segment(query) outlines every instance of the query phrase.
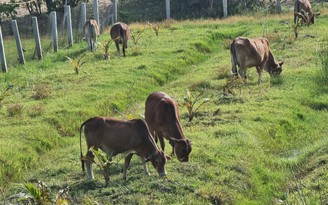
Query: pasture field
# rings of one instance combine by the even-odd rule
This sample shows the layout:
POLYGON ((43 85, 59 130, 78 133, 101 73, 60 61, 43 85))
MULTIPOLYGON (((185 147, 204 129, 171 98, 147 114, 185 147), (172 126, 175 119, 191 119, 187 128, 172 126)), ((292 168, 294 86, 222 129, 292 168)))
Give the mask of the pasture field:
MULTIPOLYGON (((95 53, 85 51, 86 42, 78 42, 71 48, 65 48, 64 41, 58 53, 45 52, 43 60, 32 60, 33 52, 32 40, 24 39, 23 45, 26 49, 26 65, 18 65, 13 38, 5 38, 5 47, 8 58, 9 72, 0 74, 1 105, 0 110, 0 180, 1 202, 8 201, 8 197, 23 191, 21 183, 39 180, 47 184, 53 194, 69 185, 69 204, 161 204, 328 204, 328 82, 327 78, 328 52, 328 24, 327 5, 320 7, 321 14, 314 25, 299 27, 299 39, 294 39, 293 29, 285 23, 292 24, 292 12, 281 15, 265 15, 260 13, 249 16, 236 16, 221 20, 163 21, 157 37, 147 23, 137 23, 130 25, 135 37, 142 30, 138 43, 130 39, 126 58, 117 58, 114 43, 110 47, 111 60, 102 60, 103 51, 101 45, 95 53), (105 187, 101 170, 94 165, 95 181, 87 181, 81 170, 79 155, 79 126, 88 118, 100 115, 121 118, 140 118, 144 111, 144 101, 152 91, 164 91, 180 102, 187 94, 186 89, 195 95, 206 89, 202 97, 210 99, 198 109, 192 122, 188 122, 186 107, 180 107, 182 123, 186 136, 194 142, 189 163, 180 163, 175 157, 166 164, 167 178, 160 178, 149 163, 151 176, 145 176, 139 157, 133 157, 125 182, 121 178, 123 155, 118 155, 110 169, 110 185, 105 187), (269 74, 264 71, 261 85, 257 85, 257 75, 255 67, 248 70, 249 77, 246 83, 237 81, 224 93, 231 68, 229 46, 233 38, 238 36, 257 37, 264 36, 268 38, 273 54, 278 61, 284 61, 282 76, 270 79, 269 74), (77 75, 65 56, 86 61, 77 75), (2 93, 10 85, 9 92, 2 93)), ((108 41, 109 31, 100 35, 100 42, 108 41)), ((170 146, 166 142, 166 153, 171 154, 170 146)), ((43 39, 46 52, 49 41, 43 39)), ((84 142, 82 151, 86 154, 86 147, 84 142)))

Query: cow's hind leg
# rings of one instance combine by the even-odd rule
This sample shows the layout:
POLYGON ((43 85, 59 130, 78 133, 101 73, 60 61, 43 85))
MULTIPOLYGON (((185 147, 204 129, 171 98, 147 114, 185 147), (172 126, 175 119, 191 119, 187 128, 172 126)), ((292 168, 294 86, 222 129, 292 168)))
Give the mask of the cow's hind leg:
POLYGON ((115 42, 118 55, 120 58, 120 53, 119 42, 115 42))
POLYGON ((89 180, 93 180, 94 178, 93 169, 92 171, 92 166, 94 158, 94 154, 90 151, 88 151, 86 155, 86 158, 89 160, 86 160, 87 175, 89 180))
POLYGON ((157 136, 160 142, 161 147, 164 152, 165 149, 165 144, 163 135, 161 131, 158 131, 157 136))

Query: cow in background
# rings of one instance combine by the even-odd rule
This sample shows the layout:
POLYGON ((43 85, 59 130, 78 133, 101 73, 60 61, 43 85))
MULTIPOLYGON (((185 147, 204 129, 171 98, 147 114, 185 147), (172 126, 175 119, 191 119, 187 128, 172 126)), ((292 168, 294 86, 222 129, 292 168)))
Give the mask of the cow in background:
POLYGON ((302 23, 310 24, 314 24, 314 19, 315 15, 312 9, 311 5, 310 0, 297 0, 295 1, 294 12, 294 23, 296 24, 298 23, 298 19, 300 18, 302 19, 302 23))
POLYGON ((117 49, 118 54, 120 57, 120 51, 119 44, 122 44, 123 55, 125 58, 125 49, 127 48, 127 44, 128 40, 130 37, 130 31, 126 23, 118 22, 111 27, 110 32, 111 39, 114 41, 117 49))
POLYGON ((159 140, 163 152, 165 147, 164 138, 168 140, 172 147, 172 154, 176 153, 178 160, 182 162, 185 162, 189 160, 189 155, 192 149, 192 145, 190 140, 185 137, 183 131, 180 121, 180 117, 178 108, 178 104, 169 96, 163 92, 152 92, 148 97, 145 104, 145 119, 149 127, 150 133, 155 137, 156 141, 159 140))
POLYGON ((258 84, 262 83, 261 82, 261 74, 264 68, 271 76, 277 76, 282 72, 282 68, 283 62, 279 63, 276 62, 269 47, 269 41, 265 38, 257 38, 253 39, 242 37, 238 37, 234 39, 230 47, 231 60, 232 64, 232 72, 234 75, 238 75, 238 73, 246 80, 246 74, 247 68, 256 67, 258 74, 258 84), (240 67, 237 74, 237 65, 240 67))
POLYGON ((97 48, 97 43, 98 37, 100 33, 99 27, 96 20, 92 19, 90 19, 86 21, 83 26, 83 31, 84 37, 87 42, 88 46, 88 50, 89 49, 94 52, 97 48))
MULTIPOLYGON (((163 151, 159 150, 153 138, 150 133, 146 123, 142 119, 126 120, 122 120, 105 117, 95 117, 89 119, 83 123, 80 128, 80 150, 82 165, 82 169, 84 172, 84 163, 82 151, 82 131, 84 126, 84 131, 86 140, 87 148, 86 160, 88 179, 94 179, 92 168, 92 164, 95 156, 90 149, 92 146, 95 150, 100 149, 106 153, 110 162, 112 157, 120 153, 128 152, 125 159, 122 178, 126 180, 126 172, 133 154, 140 156, 143 162, 145 172, 149 174, 146 164, 149 160, 160 176, 165 176, 166 174, 165 165, 167 158, 163 151)), ((109 177, 107 174, 106 179, 106 183, 108 185, 109 177)))

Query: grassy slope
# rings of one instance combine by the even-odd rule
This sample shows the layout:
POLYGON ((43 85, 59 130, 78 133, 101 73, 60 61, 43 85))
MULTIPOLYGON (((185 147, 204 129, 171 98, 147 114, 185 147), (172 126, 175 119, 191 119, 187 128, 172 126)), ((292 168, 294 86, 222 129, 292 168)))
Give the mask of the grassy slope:
MULTIPOLYGON (((54 191, 69 185, 72 204, 82 202, 85 195, 103 204, 127 204, 202 204, 226 202, 236 204, 267 204, 278 203, 279 199, 291 202, 305 201, 314 204, 328 202, 327 174, 328 132, 326 125, 328 100, 327 87, 318 87, 316 75, 321 66, 317 53, 327 39, 328 28, 326 24, 328 16, 322 14, 316 24, 310 27, 302 27, 299 34, 301 38, 294 41, 292 32, 282 21, 291 21, 291 14, 284 16, 273 16, 233 17, 220 21, 199 21, 167 22, 157 38, 151 29, 145 31, 137 47, 130 40, 126 58, 118 59, 113 53, 110 61, 101 60, 101 49, 96 53, 87 52, 83 58, 87 62, 81 69, 81 74, 76 76, 64 56, 77 57, 83 52, 84 44, 75 44, 73 48, 61 50, 58 54, 49 53, 42 61, 31 61, 23 66, 11 67, 9 73, 0 75, 0 88, 5 88, 7 81, 15 86, 2 103, 0 128, 0 155, 1 183, 3 188, 7 181, 14 182, 25 181, 35 178, 46 182, 54 191), (89 117, 97 115, 108 115, 120 118, 131 116, 138 117, 143 111, 144 101, 149 93, 155 90, 163 90, 179 100, 186 95, 185 89, 190 88, 195 94, 202 87, 207 87, 206 95, 211 101, 201 107, 192 123, 186 123, 187 116, 185 110, 181 107, 182 121, 186 134, 193 142, 193 149, 190 163, 179 163, 175 158, 167 164, 168 179, 160 179, 156 174, 154 169, 150 168, 153 175, 149 177, 143 174, 140 160, 135 157, 130 168, 127 181, 121 181, 121 161, 112 167, 110 187, 104 189, 102 174, 96 170, 96 181, 88 182, 80 171, 78 132, 79 125, 89 117), (231 39, 239 35, 254 37, 264 34, 269 38, 275 58, 285 61, 281 79, 271 83, 268 74, 264 72, 262 85, 257 86, 257 76, 254 68, 249 70, 250 79, 233 98, 226 99, 222 98, 222 91, 231 67, 228 47, 231 39), (50 96, 41 100, 34 100, 37 85, 51 90, 50 96), (11 106, 18 103, 23 105, 23 113, 7 116, 11 106), (116 108, 126 116, 113 112, 112 107, 116 108), (312 35, 316 38, 302 38, 306 34, 312 35), (296 192, 297 188, 301 188, 301 195, 296 192)), ((131 26, 134 31, 147 27, 141 24, 135 24, 131 26)), ((7 194, 19 192, 15 188, 7 189, 7 194)), ((108 40, 108 35, 102 35, 100 40, 108 40)), ((31 44, 26 40, 23 44, 27 47, 31 44)), ((28 57, 32 56, 31 49, 28 49, 28 57)), ((9 64, 16 65, 13 57, 9 64)), ((114 53, 114 44, 110 48, 114 53)), ((116 160, 123 159, 119 155, 116 160)))

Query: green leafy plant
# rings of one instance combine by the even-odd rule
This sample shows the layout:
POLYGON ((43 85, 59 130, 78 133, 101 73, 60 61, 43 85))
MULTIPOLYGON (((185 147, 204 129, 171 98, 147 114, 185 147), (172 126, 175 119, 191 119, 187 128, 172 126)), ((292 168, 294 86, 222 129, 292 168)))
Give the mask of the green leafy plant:
POLYGON ((163 23, 159 23, 151 24, 149 21, 148 24, 155 32, 156 36, 160 35, 159 34, 159 30, 162 24, 163 23))
MULTIPOLYGON (((104 186, 108 186, 109 182, 109 167, 112 163, 111 164, 112 158, 112 156, 108 157, 107 157, 101 153, 97 148, 96 150, 93 146, 89 148, 91 149, 90 150, 94 155, 97 160, 94 161, 95 164, 102 170, 104 178, 105 178, 106 185, 104 186)), ((89 158, 88 160, 90 160, 89 158)))
POLYGON ((140 30, 139 30, 131 33, 131 38, 135 46, 137 46, 137 45, 139 41, 142 37, 143 36, 143 32, 146 30, 144 29, 140 30))
POLYGON ((102 43, 104 51, 103 57, 105 61, 106 60, 110 58, 109 52, 109 48, 110 46, 113 42, 113 40, 110 40, 106 41, 102 43))
POLYGON ((186 107, 188 114, 188 119, 190 123, 193 120, 194 114, 201 106, 209 101, 209 98, 201 98, 205 91, 205 89, 200 92, 196 97, 187 89, 187 96, 183 97, 183 101, 179 103, 180 106, 185 107, 186 107), (195 109, 195 106, 198 102, 198 105, 195 109))
POLYGON ((66 57, 70 62, 74 68, 76 74, 79 74, 79 71, 82 66, 85 62, 81 62, 82 59, 84 55, 82 55, 78 60, 72 59, 67 56, 66 57))
POLYGON ((230 76, 226 81, 226 82, 223 87, 223 95, 225 96, 232 95, 236 95, 235 89, 238 89, 240 93, 241 91, 242 80, 241 79, 234 76, 230 76))
POLYGON ((8 198, 8 201, 13 202, 23 202, 23 204, 29 204, 48 205, 67 205, 68 203, 68 192, 69 188, 60 189, 54 198, 53 194, 52 194, 50 189, 44 182, 40 181, 39 180, 36 184, 31 182, 25 183, 22 184, 22 191, 18 194, 13 195, 8 198))

